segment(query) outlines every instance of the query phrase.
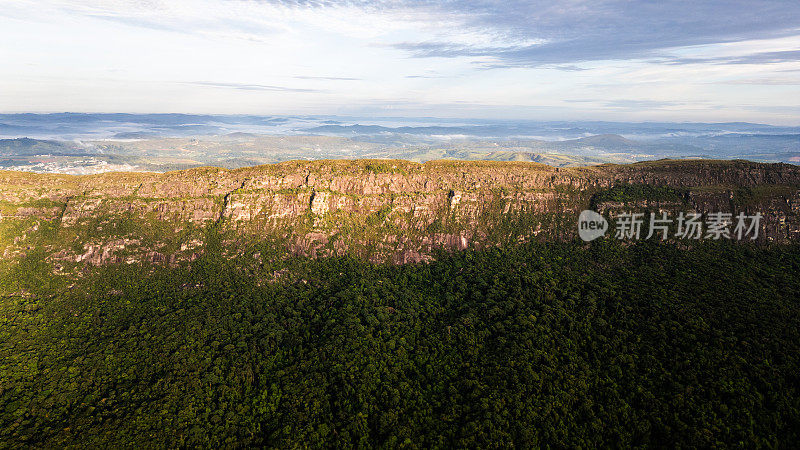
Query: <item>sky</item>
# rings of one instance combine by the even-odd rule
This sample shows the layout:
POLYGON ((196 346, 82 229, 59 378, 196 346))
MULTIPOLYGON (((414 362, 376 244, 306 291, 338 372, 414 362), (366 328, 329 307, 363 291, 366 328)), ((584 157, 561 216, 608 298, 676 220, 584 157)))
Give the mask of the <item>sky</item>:
POLYGON ((110 0, 0 0, 0 112, 94 112, 250 114, 316 114, 450 117, 507 119, 718 122, 741 121, 800 126, 800 0, 521 1, 427 0, 366 1, 110 0))

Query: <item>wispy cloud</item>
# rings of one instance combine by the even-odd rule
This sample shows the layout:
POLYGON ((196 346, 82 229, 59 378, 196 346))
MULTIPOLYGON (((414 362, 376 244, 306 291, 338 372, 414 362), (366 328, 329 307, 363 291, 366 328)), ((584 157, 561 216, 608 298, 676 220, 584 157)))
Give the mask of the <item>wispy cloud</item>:
POLYGON ((340 81, 357 81, 362 80, 361 78, 347 77, 323 76, 295 76, 292 78, 307 80, 317 80, 340 81))
POLYGON ((699 58, 664 58, 663 63, 676 65, 681 64, 713 64, 717 65, 724 64, 775 64, 800 61, 800 50, 789 50, 785 51, 760 52, 739 56, 727 56, 699 58))
POLYGON ((550 68, 561 71, 574 72, 589 70, 591 69, 581 67, 576 65, 572 65, 570 64, 568 65, 555 65, 548 68, 550 68))
POLYGON ((682 102, 653 100, 635 99, 617 99, 613 100, 605 99, 572 99, 570 100, 564 100, 568 103, 581 103, 598 105, 604 108, 613 108, 637 110, 646 109, 659 109, 680 106, 686 104, 682 102))
POLYGON ((202 82, 185 82, 181 84, 187 84, 197 86, 201 86, 251 91, 263 91, 286 92, 309 93, 315 93, 324 92, 323 90, 303 88, 297 88, 281 86, 257 84, 239 83, 202 82))
POLYGON ((129 26, 142 28, 161 31, 165 31, 183 33, 191 33, 191 29, 173 24, 151 20, 147 18, 116 15, 98 12, 86 14, 87 17, 113 22, 129 26))
POLYGON ((0 7, 0 41, 16 43, 0 47, 5 64, 0 72, 0 107, 17 110, 26 108, 104 110, 166 110, 247 112, 336 113, 363 105, 397 114, 505 116, 558 117, 594 118, 707 120, 799 121, 800 115, 792 116, 798 93, 795 75, 800 68, 800 2, 793 0, 621 0, 341 0, 15 0, 0 7), (764 115, 742 105, 761 104, 764 115), (571 98, 598 99, 589 101, 565 101, 571 98))
MULTIPOLYGON (((147 29, 268 42, 277 35, 297 32, 293 27, 301 25, 340 34, 374 39, 374 43, 397 49, 419 58, 479 58, 480 66, 492 68, 535 67, 548 66, 562 71, 579 70, 575 63, 605 60, 628 60, 649 58, 658 63, 675 64, 711 63, 716 64, 769 63, 798 60, 797 51, 765 52, 739 58, 671 58, 670 50, 677 48, 800 35, 800 2, 783 0, 760 0, 756 6, 749 0, 720 0, 698 1, 675 0, 645 1, 611 0, 553 2, 549 0, 453 0, 445 2, 426 0, 264 0, 253 2, 231 1, 222 5, 210 0, 199 0, 195 2, 154 0, 149 2, 91 0, 87 1, 51 0, 46 3, 61 11, 147 29), (398 41, 391 38, 393 31, 401 31, 408 39, 398 41)), ((321 78, 335 80, 339 77, 321 78)))
POLYGON ((725 84, 746 85, 776 86, 800 86, 800 78, 768 78, 746 78, 726 81, 725 84))
MULTIPOLYGON (((567 64, 586 61, 639 59, 663 56, 664 52, 674 48, 788 36, 800 35, 800 2, 777 0, 760 1, 756 7, 749 1, 734 0, 693 2, 678 0, 663 0, 658 2, 606 0, 594 2, 511 1, 507 2, 473 1, 448 2, 446 8, 462 14, 465 28, 484 30, 498 36, 508 36, 513 45, 505 45, 502 39, 497 39, 490 45, 469 45, 447 40, 407 41, 395 43, 394 47, 406 51, 417 57, 489 57, 493 59, 492 67, 537 67, 550 64, 567 64)), ((776 60, 790 55, 773 55, 776 60)))

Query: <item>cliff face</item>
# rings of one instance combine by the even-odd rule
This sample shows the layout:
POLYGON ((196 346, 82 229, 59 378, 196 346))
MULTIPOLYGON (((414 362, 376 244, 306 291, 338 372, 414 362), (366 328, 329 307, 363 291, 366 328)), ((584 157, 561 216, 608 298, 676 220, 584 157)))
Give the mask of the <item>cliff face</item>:
POLYGON ((348 253, 375 261, 408 262, 428 259, 436 248, 461 249, 534 239, 573 239, 577 234, 578 212, 589 207, 608 212, 626 210, 764 213, 760 240, 782 242, 800 238, 800 167, 732 161, 663 161, 628 165, 562 169, 531 163, 437 162, 419 164, 402 161, 358 161, 293 162, 234 170, 208 168, 166 173, 118 173, 84 176, 66 176, 0 172, 0 253, 7 262, 36 252, 66 271, 81 265, 148 261, 170 263, 190 260, 202 253, 209 232, 220 233, 226 253, 234 254, 249 244, 270 241, 291 254, 314 256, 348 253), (615 188, 625 186, 652 186, 658 190, 625 190, 620 198, 615 188))

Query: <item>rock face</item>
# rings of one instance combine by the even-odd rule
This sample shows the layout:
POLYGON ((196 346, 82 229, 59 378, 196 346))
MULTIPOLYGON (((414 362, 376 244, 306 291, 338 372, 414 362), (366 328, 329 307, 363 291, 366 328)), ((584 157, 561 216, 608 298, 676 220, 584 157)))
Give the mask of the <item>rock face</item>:
POLYGON ((276 242, 290 254, 316 256, 349 254, 373 260, 403 263, 429 260, 436 249, 463 249, 536 239, 574 239, 577 234, 577 215, 589 206, 607 214, 625 210, 763 213, 760 241, 784 242, 800 239, 800 166, 732 161, 668 161, 563 169, 532 163, 457 162, 442 161, 419 164, 403 161, 356 161, 293 162, 233 170, 206 168, 166 173, 113 173, 84 176, 64 176, 0 171, 0 251, 5 259, 25 257, 33 249, 42 249, 53 262, 84 264, 131 263, 141 261, 175 264, 201 255, 209 229, 224 236, 225 250, 234 255, 245 246, 264 241, 276 242), (625 199, 604 195, 619 186, 647 186, 666 189, 668 196, 652 195, 653 190, 625 190, 625 199))

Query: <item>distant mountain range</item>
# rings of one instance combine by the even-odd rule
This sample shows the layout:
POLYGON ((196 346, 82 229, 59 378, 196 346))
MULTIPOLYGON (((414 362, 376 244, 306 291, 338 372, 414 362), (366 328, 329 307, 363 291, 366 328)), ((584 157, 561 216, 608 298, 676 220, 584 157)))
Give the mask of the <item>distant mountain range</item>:
POLYGON ((231 168, 297 159, 396 158, 420 161, 439 159, 535 161, 558 166, 597 164, 607 162, 621 163, 666 158, 744 159, 767 162, 800 163, 800 128, 746 123, 698 123, 548 122, 462 119, 311 116, 197 115, 177 114, 0 114, 0 168, 66 173, 102 170, 147 170, 162 171, 209 165, 231 168))
POLYGON ((104 114, 56 113, 52 114, 0 114, 0 138, 26 137, 67 139, 110 138, 119 133, 146 133, 160 137, 183 137, 195 135, 219 135, 237 132, 261 134, 313 134, 352 135, 401 134, 429 136, 444 136, 455 135, 502 138, 519 137, 553 139, 572 139, 601 134, 616 134, 635 139, 652 139, 668 137, 711 136, 728 134, 781 135, 800 135, 800 126, 792 127, 737 122, 729 123, 677 123, 661 122, 543 121, 475 119, 322 116, 199 115, 183 114, 104 114))

